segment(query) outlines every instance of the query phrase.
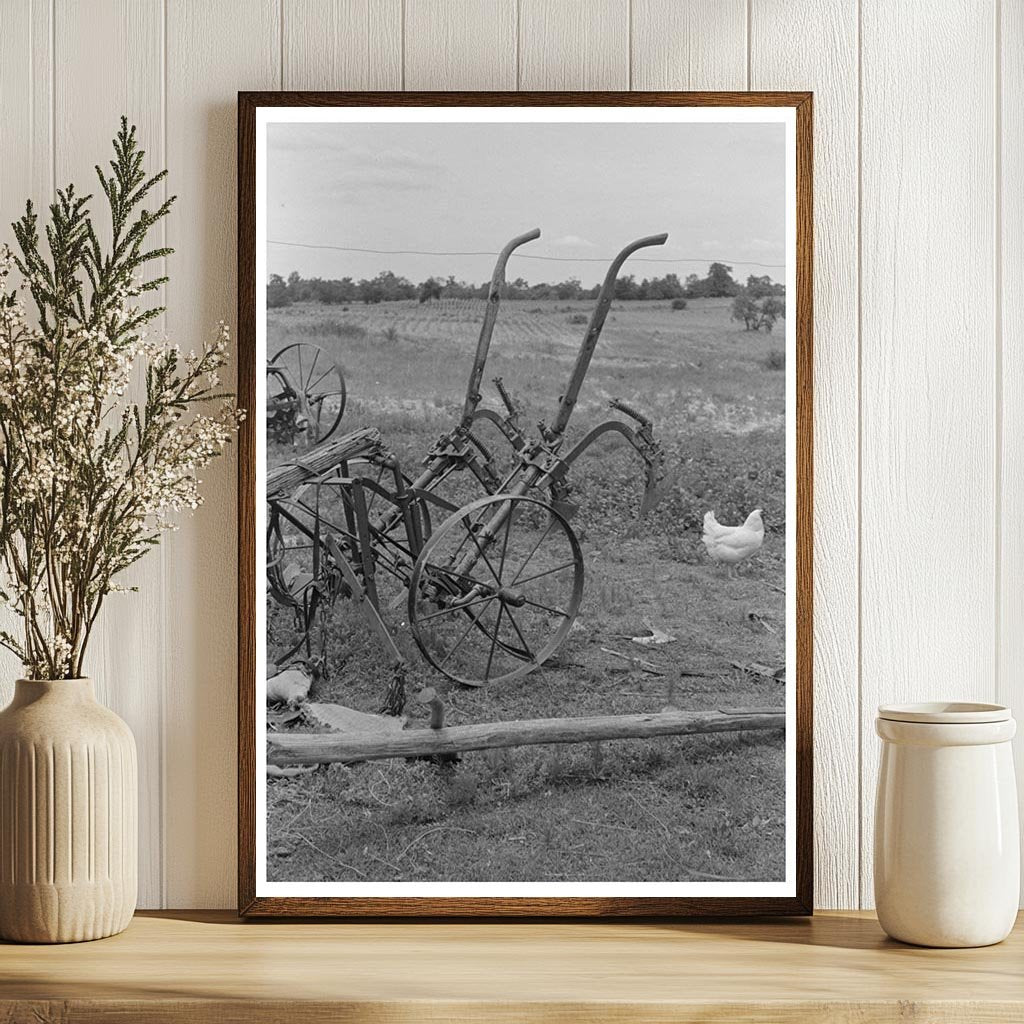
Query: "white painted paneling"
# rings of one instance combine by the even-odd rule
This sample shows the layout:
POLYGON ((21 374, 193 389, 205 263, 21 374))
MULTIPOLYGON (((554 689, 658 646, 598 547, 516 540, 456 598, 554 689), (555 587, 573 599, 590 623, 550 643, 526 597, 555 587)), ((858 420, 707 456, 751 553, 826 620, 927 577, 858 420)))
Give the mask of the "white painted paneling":
POLYGON ((811 89, 814 93, 815 277, 814 315, 815 339, 815 696, 815 803, 816 807, 815 892, 819 907, 858 906, 860 808, 856 799, 859 772, 858 701, 858 380, 857 119, 858 111, 857 22, 855 6, 819 0, 797 6, 782 0, 754 0, 751 13, 751 87, 755 89, 811 89))
POLYGON ((0 211, 6 233, 8 223, 21 214, 26 199, 31 198, 37 205, 48 200, 52 184, 52 168, 50 142, 52 121, 52 34, 50 6, 48 0, 11 0, 3 8, 3 31, 0 35, 0 136, 5 157, 0 163, 0 211))
MULTIPOLYGON (((52 84, 52 21, 49 0, 15 0, 5 6, 3 12, 3 30, 0 34, 0 150, 5 155, 0 161, 0 244, 15 245, 9 224, 23 214, 25 201, 31 197, 36 207, 44 210, 52 192, 51 140, 53 107, 52 84)), ((14 682, 22 673, 19 658, 0 647, 0 706, 5 706, 13 694, 14 682)), ((5 609, 0 609, 0 626, 17 635, 19 619, 5 609)))
MULTIPOLYGON (((182 196, 165 229, 171 245, 168 332, 186 348, 235 315, 235 94, 238 89, 600 89, 810 88, 816 92, 816 844, 818 903, 830 906, 870 903, 871 812, 875 774, 874 704, 936 695, 1024 700, 1024 273, 1024 7, 1016 0, 861 1, 860 5, 814 0, 361 0, 5 0, 0 49, 0 216, 9 223, 28 195, 48 200, 54 179, 88 185, 123 109, 139 126, 153 166, 169 164, 171 190, 182 196)), ((233 454, 205 475, 206 505, 132 577, 142 592, 111 605, 92 665, 103 692, 137 731, 143 772, 142 888, 146 905, 231 906, 235 871, 235 468, 233 454)), ((0 697, 18 668, 0 659, 0 697)))
MULTIPOLYGON (((73 182, 79 194, 94 193, 90 208, 102 240, 110 241, 109 213, 94 170, 96 163, 107 169, 122 113, 138 127, 140 144, 147 153, 147 166, 153 173, 163 168, 163 20, 160 0, 68 0, 54 7, 54 168, 58 188, 73 182)), ((140 798, 140 849, 139 902, 144 908, 162 905, 162 782, 164 659, 161 637, 164 608, 164 586, 161 555, 152 553, 125 573, 121 585, 140 588, 138 593, 108 595, 90 640, 84 672, 95 679, 97 697, 125 719, 134 732, 138 750, 140 798)), ((144 400, 144 384, 139 379, 128 396, 135 401, 144 400)), ((160 246, 162 235, 158 230, 151 242, 160 246)), ((160 276, 163 267, 152 267, 152 276, 160 276)))
POLYGON ((290 90, 399 90, 402 86, 402 0, 283 0, 283 88, 290 90))
POLYGON ((404 57, 404 88, 410 90, 512 90, 517 88, 516 0, 459 0, 458 4, 446 0, 405 0, 403 35, 404 57))
MULTIPOLYGON (((989 701, 994 695, 996 635, 996 375, 994 223, 994 6, 992 2, 908 4, 898 0, 865 0, 862 7, 861 230, 861 552, 862 904, 872 905, 871 846, 878 749, 872 725, 878 703, 951 698, 989 701)), ((830 340, 818 330, 819 346, 830 340)))
POLYGON ((525 90, 624 90, 630 88, 629 3, 625 0, 519 0, 519 88, 525 90))
POLYGON ((747 88, 747 0, 633 0, 631 7, 632 65, 631 88, 638 90, 739 90, 747 88))
MULTIPOLYGON (((205 506, 167 542, 165 653, 168 675, 165 770, 166 898, 167 906, 230 906, 234 902, 236 859, 236 628, 237 550, 235 454, 234 449, 204 474, 205 506)), ((187 348, 214 333, 219 319, 234 323, 236 294, 236 92, 279 88, 281 81, 280 10, 276 0, 167 0, 166 127, 172 190, 181 196, 168 221, 168 236, 178 253, 170 259, 168 334, 187 348)), ((222 375, 232 380, 233 366, 222 375)))
MULTIPOLYGON (((1001 339, 1001 364, 997 382, 1002 394, 1001 453, 1001 508, 998 570, 1000 586, 998 700, 1016 708, 1018 722, 1024 717, 1024 55, 1024 2, 1004 2, 1001 6, 1001 100, 997 113, 1002 135, 997 151, 997 185, 1000 201, 997 240, 997 313, 1001 339)), ((1017 739, 1015 747, 1020 793, 1024 804, 1024 739, 1017 739)))

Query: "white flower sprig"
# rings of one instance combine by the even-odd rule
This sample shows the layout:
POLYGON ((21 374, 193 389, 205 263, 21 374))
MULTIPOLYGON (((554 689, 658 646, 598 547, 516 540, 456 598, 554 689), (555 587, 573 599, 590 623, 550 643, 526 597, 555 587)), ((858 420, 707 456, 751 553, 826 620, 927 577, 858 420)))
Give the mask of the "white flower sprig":
POLYGON ((231 395, 218 391, 219 371, 227 362, 228 328, 222 323, 213 342, 183 356, 176 346, 148 339, 145 325, 163 310, 143 307, 139 297, 165 280, 143 281, 140 267, 170 250, 142 250, 147 231, 170 207, 169 199, 153 212, 135 209, 162 174, 146 178, 133 130, 122 120, 109 179, 96 169, 111 209, 113 237, 109 250, 101 248, 83 200, 71 188, 59 193, 46 229, 49 259, 42 257, 32 205, 15 227, 21 254, 0 247, 0 559, 3 569, 0 598, 21 620, 20 636, 0 630, 0 643, 18 655, 31 678, 71 678, 81 676, 88 641, 105 595, 122 589, 114 578, 156 544, 162 531, 175 528, 174 514, 200 505, 198 472, 224 450, 241 418, 231 395), (26 290, 34 299, 36 315, 30 319, 24 298, 26 290), (12 285, 16 271, 23 279, 19 288, 12 285))

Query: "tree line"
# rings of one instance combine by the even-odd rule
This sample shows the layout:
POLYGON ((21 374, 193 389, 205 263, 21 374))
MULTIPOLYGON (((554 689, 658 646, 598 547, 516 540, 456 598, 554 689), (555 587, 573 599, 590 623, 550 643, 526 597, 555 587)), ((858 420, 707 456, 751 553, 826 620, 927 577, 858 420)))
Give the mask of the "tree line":
MULTIPOLYGON (((443 298, 466 299, 484 299, 487 295, 490 283, 476 284, 458 280, 451 274, 447 279, 432 277, 418 284, 390 271, 382 271, 373 278, 357 280, 349 276, 340 279, 304 278, 294 271, 286 278, 272 273, 267 284, 267 304, 271 309, 311 301, 327 304, 370 304, 415 299, 424 304, 443 298)), ((615 284, 616 300, 685 299, 689 298, 749 296, 753 300, 786 294, 784 286, 772 281, 769 276, 749 276, 744 286, 732 277, 733 268, 721 263, 712 263, 705 278, 692 273, 682 283, 674 272, 661 277, 637 279, 635 275, 622 275, 615 284)), ((599 286, 584 288, 578 278, 571 277, 558 283, 530 283, 521 277, 507 283, 503 295, 507 299, 553 299, 568 301, 597 298, 599 286)))

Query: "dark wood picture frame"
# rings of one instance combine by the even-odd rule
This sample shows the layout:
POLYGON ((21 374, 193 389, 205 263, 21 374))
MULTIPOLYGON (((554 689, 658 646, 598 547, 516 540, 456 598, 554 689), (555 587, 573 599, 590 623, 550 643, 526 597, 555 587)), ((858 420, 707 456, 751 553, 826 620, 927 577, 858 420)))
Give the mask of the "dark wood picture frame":
POLYGON ((258 107, 422 106, 609 106, 790 107, 796 110, 796 464, 796 735, 787 740, 796 744, 796 895, 783 897, 444 897, 257 897, 256 872, 256 642, 255 629, 256 417, 248 416, 240 430, 238 468, 239 575, 238 580, 238 902, 240 916, 282 916, 486 918, 630 918, 762 915, 807 915, 813 913, 812 758, 813 585, 812 580, 813 469, 812 244, 812 93, 806 92, 469 92, 239 92, 238 99, 238 402, 243 409, 256 407, 256 115, 258 107))

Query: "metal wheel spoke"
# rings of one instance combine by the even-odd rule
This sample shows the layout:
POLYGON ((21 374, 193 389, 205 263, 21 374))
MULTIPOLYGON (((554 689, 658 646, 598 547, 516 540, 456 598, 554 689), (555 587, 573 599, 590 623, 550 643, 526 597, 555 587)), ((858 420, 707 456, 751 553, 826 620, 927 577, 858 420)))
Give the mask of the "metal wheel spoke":
POLYGON ((526 656, 521 660, 536 661, 528 643, 522 633, 510 609, 506 608, 506 612, 515 632, 523 646, 523 654, 526 656))
POLYGON ((496 583, 500 586, 501 580, 476 536, 472 532, 464 518, 462 521, 479 554, 486 564, 492 575, 496 583))
POLYGON ((441 576, 448 576, 470 584, 470 585, 475 586, 481 582, 473 577, 456 571, 456 570, 443 566, 429 564, 424 566, 425 571, 441 576))
POLYGON ((308 398, 311 391, 311 380, 321 353, 321 351, 318 347, 315 352, 313 362, 310 368, 310 373, 304 381, 304 390, 308 398))
POLYGON ((467 543, 472 537, 471 533, 467 531, 467 535, 463 537, 452 553, 449 556, 447 560, 450 565, 453 565, 457 563, 460 554, 467 543))
POLYGON ((515 505, 510 505, 509 512, 506 520, 505 535, 502 547, 499 564, 499 574, 503 576, 511 529, 512 521, 515 509, 515 505))
MULTIPOLYGON (((335 367, 331 366, 320 375, 315 382, 311 382, 308 389, 311 390, 334 371, 335 367)), ((333 394, 335 392, 324 392, 325 395, 333 394)))
POLYGON ((484 681, 489 680, 492 663, 500 632, 500 625, 505 606, 500 601, 489 653, 484 674, 484 681))
POLYGON ((446 615, 456 614, 474 606, 493 600, 495 595, 490 594, 465 604, 450 606, 439 611, 418 618, 421 623, 446 615))
POLYGON ((509 587, 517 583, 523 571, 531 560, 543 542, 547 537, 555 525, 555 520, 552 519, 523 562, 520 566, 518 571, 509 584, 509 587))
POLYGON ((571 561, 556 567, 516 581, 521 585, 526 584, 569 568, 575 567, 576 561, 571 561))
POLYGON ((566 617, 568 613, 561 609, 554 608, 526 598, 524 600, 526 604, 559 616, 562 617, 566 617))
MULTIPOLYGON (((471 621, 465 632, 461 636, 457 642, 445 656, 438 666, 441 670, 455 652, 469 635, 472 630, 477 628, 479 616, 476 617, 470 616, 471 621)), ((496 598, 491 598, 492 601, 496 598)))

